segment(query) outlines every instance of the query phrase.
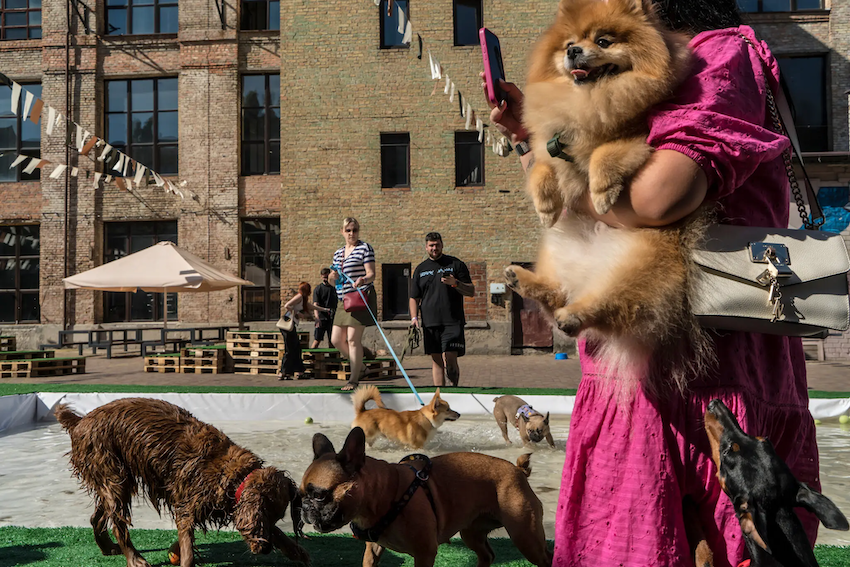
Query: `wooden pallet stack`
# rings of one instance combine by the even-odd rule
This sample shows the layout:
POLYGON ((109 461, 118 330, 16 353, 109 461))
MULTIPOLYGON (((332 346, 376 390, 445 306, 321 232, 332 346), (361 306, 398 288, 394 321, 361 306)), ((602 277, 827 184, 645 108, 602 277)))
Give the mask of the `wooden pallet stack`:
POLYGON ((0 352, 16 351, 16 336, 0 336, 0 352))
POLYGON ((333 373, 341 370, 343 360, 339 351, 333 348, 319 348, 315 349, 302 349, 302 358, 306 371, 310 378, 323 379, 334 377, 333 373))
POLYGON ((46 357, 35 357, 28 359, 10 359, 0 361, 0 378, 31 378, 59 376, 85 373, 86 357, 70 357, 66 358, 46 357))
POLYGON ((281 359, 284 351, 284 343, 283 336, 278 332, 242 331, 232 331, 227 333, 227 351, 233 361, 233 371, 237 374, 278 374, 281 359))
POLYGON ((164 353, 144 357, 144 372, 170 373, 179 373, 181 370, 181 357, 180 353, 164 353))
POLYGON ((200 374, 204 373, 211 374, 218 374, 224 372, 227 368, 227 354, 226 345, 211 345, 207 346, 198 346, 185 348, 181 351, 180 364, 180 372, 200 374))
MULTIPOLYGON (((366 369, 360 380, 379 380, 395 378, 399 376, 398 367, 393 358, 377 358, 363 361, 366 369)), ((349 380, 350 376, 350 364, 348 360, 342 360, 340 369, 330 373, 339 380, 349 380)))

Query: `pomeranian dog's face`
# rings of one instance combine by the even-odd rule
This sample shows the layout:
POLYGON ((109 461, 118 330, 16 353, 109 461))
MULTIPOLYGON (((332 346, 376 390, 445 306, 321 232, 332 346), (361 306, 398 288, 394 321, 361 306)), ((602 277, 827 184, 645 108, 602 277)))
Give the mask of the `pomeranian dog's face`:
POLYGON ((640 66, 645 53, 657 53, 658 49, 665 49, 664 39, 654 26, 651 3, 645 0, 561 0, 557 20, 544 37, 541 47, 548 53, 547 62, 550 79, 560 78, 573 81, 576 86, 592 84, 605 78, 615 76, 640 66))

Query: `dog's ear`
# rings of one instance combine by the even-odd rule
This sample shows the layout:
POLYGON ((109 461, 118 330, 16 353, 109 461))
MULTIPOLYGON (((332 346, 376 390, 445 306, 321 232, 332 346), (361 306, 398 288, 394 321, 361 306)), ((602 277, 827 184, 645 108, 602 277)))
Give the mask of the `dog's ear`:
POLYGON ((544 424, 548 425, 549 423, 549 413, 548 411, 544 419, 544 424))
POLYGON ((316 433, 313 438, 312 444, 314 455, 314 461, 326 453, 335 453, 335 449, 329 439, 324 435, 320 433, 316 433))
POLYGON ((632 12, 638 14, 652 14, 655 8, 652 0, 606 0, 610 3, 618 5, 628 12, 632 12))
MULTIPOLYGON (((783 547, 782 555, 788 555, 792 552, 795 559, 794 564, 806 567, 818 567, 818 563, 814 555, 812 547, 799 518, 791 507, 783 506, 776 510, 775 519, 776 524, 787 542, 777 543, 776 547, 783 547)), ((791 564, 791 558, 783 559, 783 564, 791 564)))
POLYGON ((736 498, 734 501, 739 522, 743 533, 757 545, 763 549, 768 553, 772 554, 768 541, 767 517, 756 505, 741 498, 736 498))
POLYGON ((359 427, 354 427, 351 431, 346 439, 343 447, 337 455, 337 460, 348 474, 353 474, 361 469, 365 462, 365 432, 359 427))
POLYGON ((811 489, 805 484, 800 482, 796 498, 797 505, 805 508, 816 515, 826 528, 837 530, 846 531, 850 528, 847 518, 844 515, 831 500, 819 493, 811 489))

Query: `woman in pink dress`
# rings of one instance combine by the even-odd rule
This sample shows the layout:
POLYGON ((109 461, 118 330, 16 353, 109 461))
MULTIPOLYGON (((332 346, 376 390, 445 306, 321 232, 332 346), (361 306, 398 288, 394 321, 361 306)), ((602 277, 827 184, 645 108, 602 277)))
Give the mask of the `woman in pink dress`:
MULTIPOLYGON (((683 514, 683 498, 695 501, 717 567, 736 567, 746 556, 742 533, 729 498, 721 491, 702 420, 707 405, 714 398, 722 400, 735 414, 746 432, 768 437, 799 480, 819 490, 818 459, 814 423, 809 412, 804 357, 800 338, 720 331, 713 336, 718 362, 710 372, 696 378, 685 395, 671 394, 657 400, 638 390, 625 404, 604 383, 590 354, 580 345, 583 374, 572 417, 556 519, 555 562, 556 566, 692 567, 683 514)), ((716 202, 720 223, 785 228, 789 217, 789 187, 782 156, 791 145, 786 137, 774 131, 766 102, 766 91, 779 92, 779 69, 775 58, 749 27, 741 25, 735 0, 656 0, 661 19, 672 29, 690 34, 695 63, 690 76, 677 91, 673 99, 656 107, 649 117, 649 143, 657 150, 610 212, 600 219, 612 226, 645 227, 668 225, 688 215, 705 202, 716 202)), ((503 83, 510 102, 492 110, 491 119, 517 143, 528 137, 521 125, 522 94, 511 84, 503 83)), ((811 543, 815 541, 818 520, 805 511, 799 511, 811 543)))

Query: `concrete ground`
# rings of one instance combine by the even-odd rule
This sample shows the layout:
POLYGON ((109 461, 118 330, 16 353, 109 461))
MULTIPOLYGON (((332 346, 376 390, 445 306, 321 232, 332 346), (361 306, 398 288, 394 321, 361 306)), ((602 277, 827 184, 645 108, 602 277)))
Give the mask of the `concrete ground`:
MULTIPOLYGON (((7 382, 26 383, 111 384, 129 385, 272 386, 286 387, 310 385, 332 386, 344 384, 337 380, 278 381, 273 375, 148 373, 143 371, 143 359, 138 356, 117 356, 108 361, 103 354, 87 358, 87 374, 55 377, 20 379, 6 379, 7 382)), ((577 388, 581 374, 580 365, 577 359, 557 360, 550 354, 518 356, 470 355, 460 358, 461 386, 476 387, 573 388, 577 388)), ((811 362, 807 364, 809 389, 831 391, 850 392, 850 361, 844 362, 811 362)), ((403 363, 415 386, 422 387, 432 385, 429 356, 408 356, 403 363)), ((404 379, 400 377, 396 379, 371 382, 383 385, 405 385, 404 379)), ((76 350, 58 351, 57 356, 76 356, 76 350)))

